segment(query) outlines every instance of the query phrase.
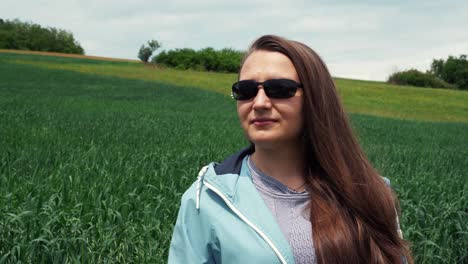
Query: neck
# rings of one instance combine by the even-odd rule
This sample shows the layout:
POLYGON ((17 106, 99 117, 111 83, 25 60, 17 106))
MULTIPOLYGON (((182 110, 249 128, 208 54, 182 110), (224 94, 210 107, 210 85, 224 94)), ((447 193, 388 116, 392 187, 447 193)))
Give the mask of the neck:
POLYGON ((263 148, 257 145, 255 147, 255 151, 251 157, 256 167, 268 175, 274 178, 289 187, 293 189, 300 187, 299 190, 303 189, 305 179, 303 169, 303 154, 299 144, 293 144, 295 145, 279 146, 272 148, 263 148))

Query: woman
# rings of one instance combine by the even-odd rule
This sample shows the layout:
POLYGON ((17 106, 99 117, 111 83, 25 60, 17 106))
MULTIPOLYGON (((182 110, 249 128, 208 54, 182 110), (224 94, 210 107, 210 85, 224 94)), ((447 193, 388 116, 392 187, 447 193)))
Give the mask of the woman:
POLYGON ((237 100, 237 110, 241 125, 251 146, 231 156, 221 163, 211 163, 200 171, 198 179, 184 194, 172 239, 169 255, 169 263, 400 263, 412 260, 406 243, 399 235, 396 201, 383 178, 379 176, 366 157, 353 134, 332 79, 324 63, 314 51, 302 43, 267 34, 254 42, 242 62, 238 81, 232 86, 232 97, 237 100))

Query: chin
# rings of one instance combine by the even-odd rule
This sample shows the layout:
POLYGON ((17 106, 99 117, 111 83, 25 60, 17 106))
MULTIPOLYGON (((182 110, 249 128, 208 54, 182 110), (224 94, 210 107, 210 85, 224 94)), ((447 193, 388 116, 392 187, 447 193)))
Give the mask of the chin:
POLYGON ((256 147, 265 147, 269 148, 274 146, 275 145, 279 142, 281 142, 281 139, 277 137, 264 135, 260 136, 261 135, 255 135, 257 136, 252 136, 248 137, 250 141, 254 143, 256 147))
POLYGON ((293 144, 297 143, 298 138, 297 136, 295 137, 291 135, 286 135, 274 133, 256 131, 253 133, 249 133, 247 136, 248 140, 253 143, 257 146, 263 148, 272 148, 276 146, 283 145, 293 144))

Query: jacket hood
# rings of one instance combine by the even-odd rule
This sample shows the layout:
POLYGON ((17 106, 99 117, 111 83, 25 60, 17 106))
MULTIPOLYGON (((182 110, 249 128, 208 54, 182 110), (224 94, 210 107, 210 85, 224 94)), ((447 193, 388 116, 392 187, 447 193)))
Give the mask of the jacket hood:
POLYGON ((243 149, 225 159, 224 161, 218 164, 214 167, 214 169, 217 175, 228 174, 240 174, 242 164, 242 160, 243 160, 245 156, 252 154, 255 150, 254 145, 250 145, 250 146, 243 149))
POLYGON ((253 144, 245 148, 230 156, 220 163, 213 162, 208 165, 203 167, 200 171, 197 178, 196 191, 196 208, 199 209, 200 205, 200 198, 201 190, 203 186, 205 180, 216 186, 225 193, 228 198, 233 202, 235 198, 236 187, 238 179, 242 173, 241 174, 242 165, 244 158, 248 155, 254 153, 255 149, 253 144))

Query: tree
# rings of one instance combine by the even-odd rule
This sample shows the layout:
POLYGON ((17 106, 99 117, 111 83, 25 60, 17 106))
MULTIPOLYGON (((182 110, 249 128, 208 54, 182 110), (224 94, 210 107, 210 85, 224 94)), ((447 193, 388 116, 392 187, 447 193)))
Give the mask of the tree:
POLYGON ((468 90, 468 61, 466 55, 460 55, 458 58, 453 56, 449 56, 447 60, 440 59, 438 60, 433 60, 430 72, 439 78, 451 84, 455 85, 458 89, 468 90))
POLYGON ((235 50, 230 48, 225 48, 220 50, 216 50, 210 47, 208 47, 197 51, 190 48, 185 48, 166 51, 162 51, 158 55, 153 57, 152 61, 157 64, 180 69, 191 69, 199 71, 232 72, 236 74, 239 70, 241 60, 244 55, 244 52, 235 50))
POLYGON ((441 79, 442 79, 442 73, 444 64, 444 60, 443 59, 439 59, 439 60, 434 59, 431 65, 431 67, 430 72, 437 77, 441 79))
POLYGON ((17 19, 11 20, 6 20, 0 19, 0 48, 7 49, 15 49, 24 50, 43 51, 56 52, 80 54, 84 54, 84 51, 79 42, 75 40, 71 32, 64 30, 50 27, 46 28, 34 23, 24 22, 17 19))
POLYGON ((154 40, 150 40, 149 42, 148 40, 148 45, 151 49, 153 53, 154 52, 161 47, 161 43, 157 42, 159 41, 154 40))
POLYGON ((420 87, 424 87, 445 88, 449 89, 453 87, 452 86, 439 78, 428 72, 424 73, 419 71, 415 69, 409 69, 411 70, 402 71, 394 73, 390 75, 387 82, 392 84, 403 85, 410 85, 420 87))
POLYGON ((154 52, 161 47, 161 43, 160 43, 156 40, 151 40, 147 42, 148 46, 146 46, 143 44, 140 48, 138 55, 138 57, 142 62, 147 63, 154 52))

